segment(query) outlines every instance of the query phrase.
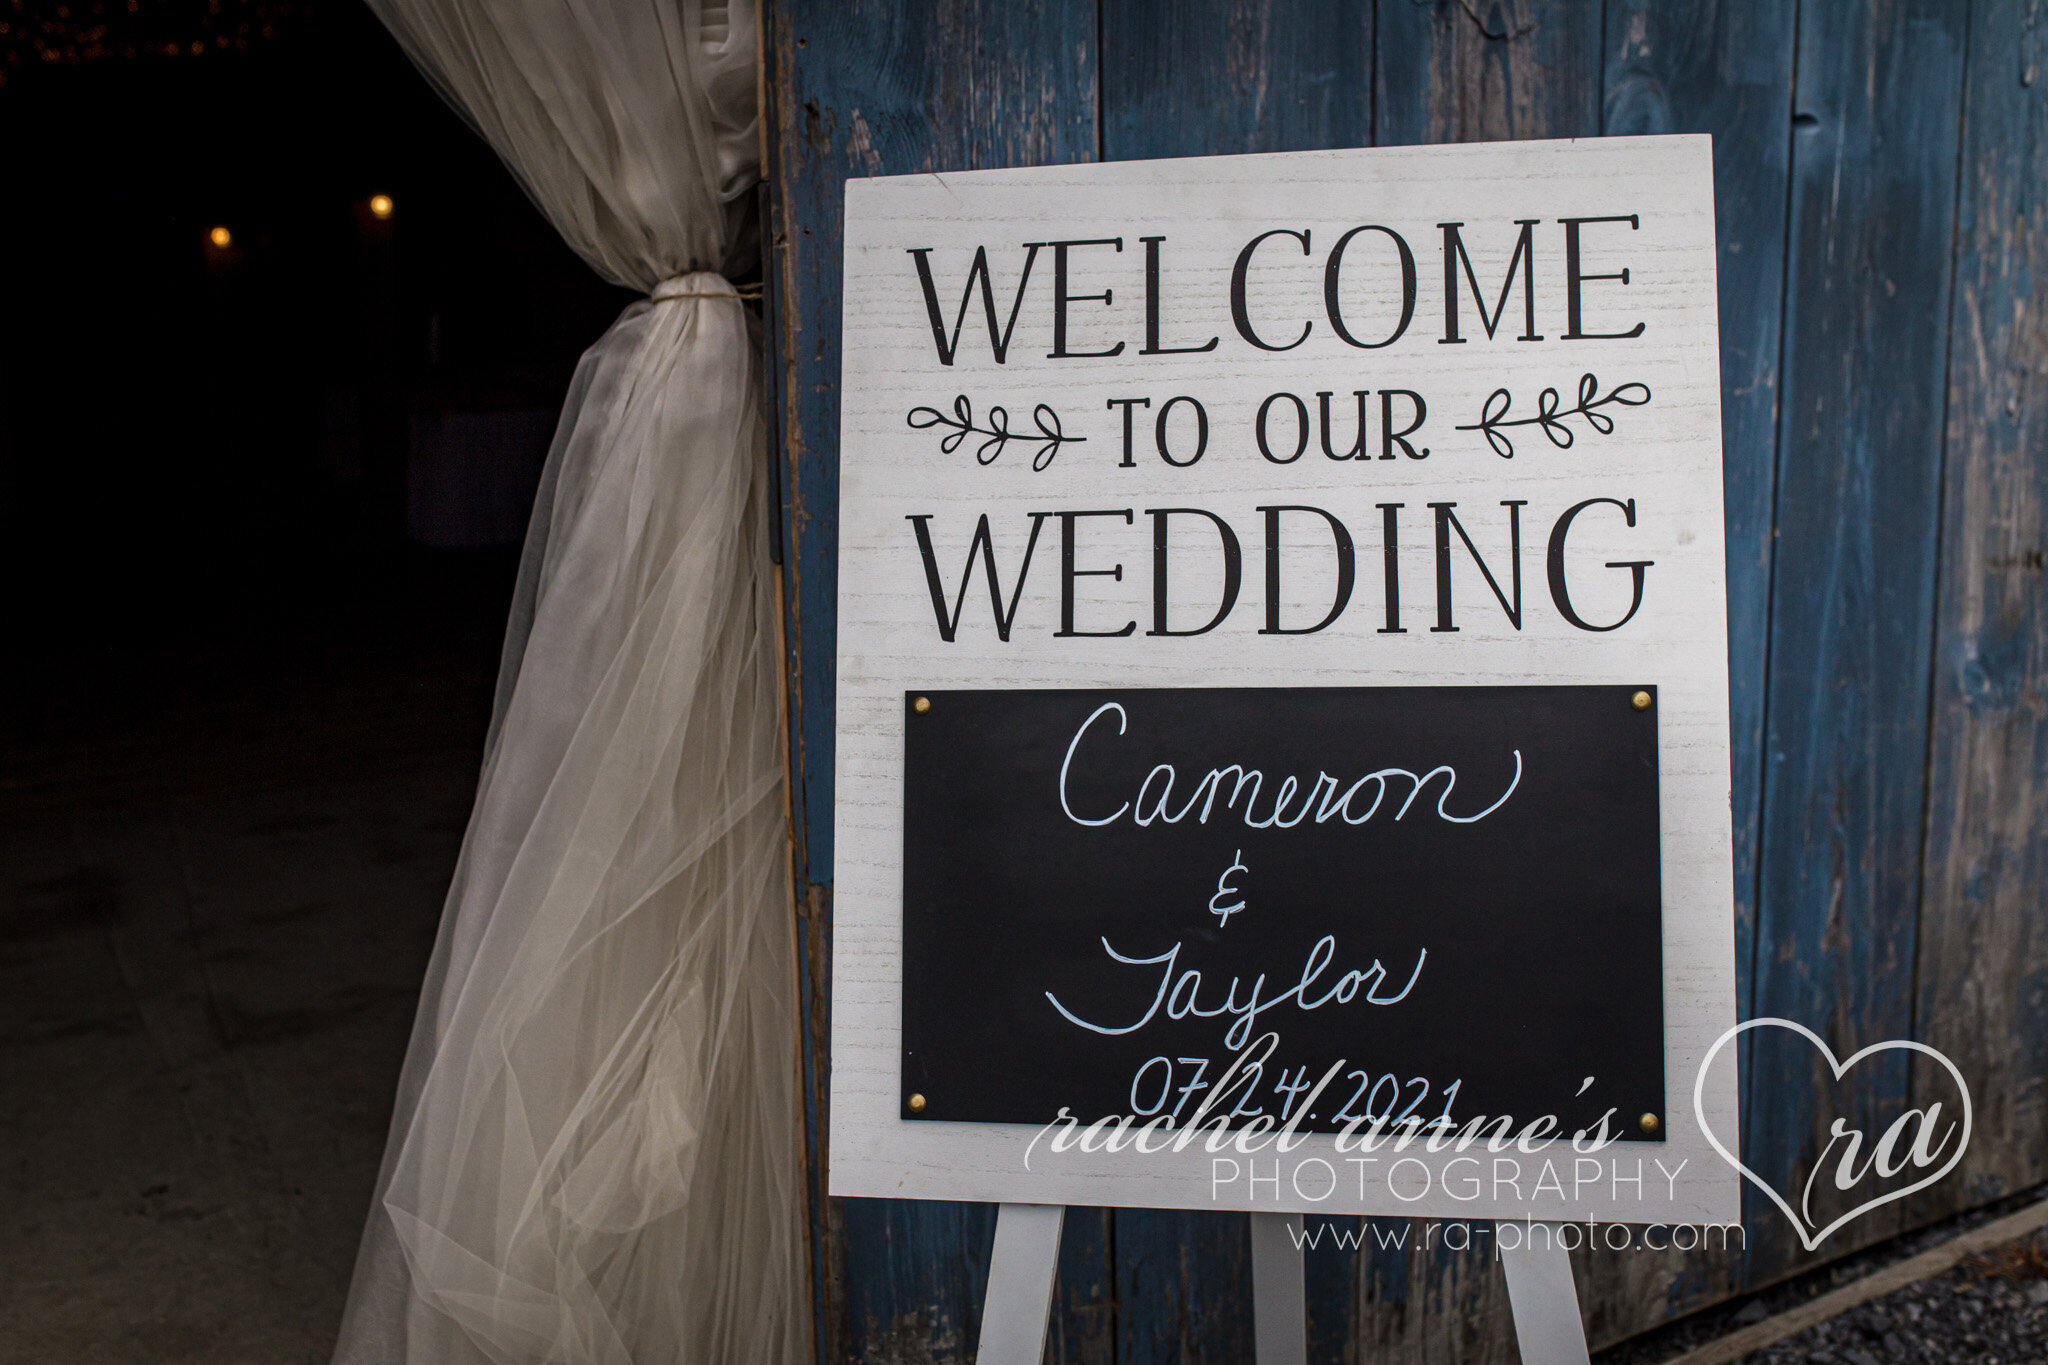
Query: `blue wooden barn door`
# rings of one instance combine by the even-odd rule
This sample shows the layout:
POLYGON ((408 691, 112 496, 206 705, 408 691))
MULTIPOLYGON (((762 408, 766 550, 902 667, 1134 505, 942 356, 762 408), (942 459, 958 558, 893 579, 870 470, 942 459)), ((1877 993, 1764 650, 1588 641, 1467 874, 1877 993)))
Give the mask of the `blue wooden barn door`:
MULTIPOLYGON (((784 496, 794 822, 804 953, 813 1266, 821 1361, 970 1360, 994 1222, 989 1206, 826 1199, 841 190, 847 177, 1038 163, 1434 142, 1701 130, 1715 135, 1727 514, 1739 1011, 1798 1018, 1844 1052, 1884 1038, 1921 1037, 1950 1051, 1984 1099, 1965 1175, 1855 1225, 1812 1256, 1752 1197, 1745 1250, 1583 1256, 1578 1274, 1596 1346, 1918 1223, 2048 1179, 2048 632, 2040 597, 2048 529, 2048 323, 2032 304, 2033 268, 2048 257, 2048 8, 2029 0, 1906 0, 1848 6, 1807 0, 1352 0, 771 1, 767 22, 771 132, 770 375, 784 496)), ((1066 1223, 1050 1359, 1078 1362, 1230 1362, 1250 1359, 1248 1242, 1239 1215, 1075 1209, 1066 1223)), ((1312 1359, 1465 1363, 1514 1360, 1499 1270, 1483 1252, 1452 1253, 1417 1226, 1340 1220, 1357 1249, 1325 1245, 1308 1257, 1312 1359)), ((1759 1057, 1745 1099, 1746 1160, 1781 1181, 1815 1151, 1814 1059, 1759 1057)), ((1866 1128, 1912 1103, 1918 1079, 1903 1066, 1862 1076, 1843 1101, 1866 1128)))

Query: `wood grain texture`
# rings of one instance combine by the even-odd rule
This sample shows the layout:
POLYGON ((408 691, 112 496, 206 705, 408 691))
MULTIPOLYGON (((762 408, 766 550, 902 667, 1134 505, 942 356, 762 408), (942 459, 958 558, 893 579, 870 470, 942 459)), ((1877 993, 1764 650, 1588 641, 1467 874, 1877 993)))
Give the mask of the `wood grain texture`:
MULTIPOLYGON (((996 1206, 942 1201, 835 1200, 850 1256, 845 1267, 848 1307, 831 1359, 905 1365, 972 1360, 980 1331, 996 1217, 996 1206)), ((1110 1210, 1070 1208, 1063 1229, 1045 1357, 1046 1365, 1114 1365, 1118 1357, 1116 1299, 1109 1258, 1110 1210)))
MULTIPOLYGON (((769 7, 774 221, 774 343, 781 365, 778 420, 786 504, 784 544, 797 879, 811 889, 806 919, 807 1055, 815 1159, 823 1166, 829 1120, 822 1079, 828 1074, 832 767, 837 549, 840 224, 843 184, 849 176, 1091 159, 1096 149, 1095 4, 1076 0, 1024 7, 987 2, 935 7, 789 0, 769 7)), ((835 1200, 814 1220, 822 1356, 835 1361, 961 1361, 972 1351, 994 1214, 990 1206, 835 1200)))
POLYGON ((1045 1359, 1049 1365, 1113 1365, 1117 1360, 1118 1305, 1113 1258, 1116 1210, 1089 1207, 1069 1207, 1065 1220, 1052 1318, 1045 1359))
POLYGON ((1372 7, 1336 0, 1284 3, 1280 0, 1128 0, 1102 5, 1103 156, 1106 160, 1367 146, 1372 138, 1372 7))
POLYGON ((933 1201, 855 1200, 843 1200, 842 1218, 848 1258, 845 1359, 866 1362, 970 1361, 979 1331, 996 1218, 994 1205, 933 1201))
MULTIPOLYGON (((1803 6, 1799 39, 1782 411, 1754 1012, 1806 1023, 1845 1056, 1870 1042, 1910 1036, 1942 441, 1946 319, 1966 12, 1951 3, 1803 6)), ((1828 1123, 1837 1116, 1874 1134, 1906 1103, 1903 1053, 1864 1062, 1838 1086, 1816 1050, 1783 1041, 1755 1046, 1745 1084, 1749 1163, 1784 1189, 1825 1146, 1828 1123)), ((1811 1262, 1780 1217, 1752 1200, 1749 1281, 1764 1282, 1811 1262)), ((1850 1225, 1826 1245, 1830 1255, 1898 1230, 1896 1203, 1850 1225)))
POLYGON ((1115 1209, 1117 1298, 1120 1306, 1117 1340, 1119 1365, 1228 1365, 1253 1358, 1252 1289, 1248 1222, 1243 1215, 1161 1210, 1115 1209))
POLYGON ((1594 136, 1601 130, 1603 56, 1602 5, 1584 0, 1381 0, 1377 7, 1375 142, 1386 145, 1594 136))
MULTIPOLYGON (((2021 0, 1979 0, 1971 14, 1966 140, 1960 186, 1950 338, 1948 437, 1926 866, 1920 920, 1916 1036, 1943 1050, 1965 1074, 1976 1096, 1976 1133, 1959 1175, 1927 1192, 1913 1216, 1923 1219, 2013 1192, 2048 1178, 2048 993, 2048 844, 2048 614, 2042 601, 2044 549, 2048 542, 2048 320, 2037 295, 2048 243, 2048 8, 2021 0)), ((1917 1105, 1943 1097, 1925 1074, 1915 1076, 1917 1105)))
MULTIPOLYGON (((1494 1256, 1476 1251, 1452 1251, 1441 1245, 1441 1228, 1432 1234, 1429 1223, 1410 1222, 1406 1246, 1382 1247, 1371 1231, 1372 1249, 1355 1257, 1351 1291, 1351 1328, 1340 1355, 1328 1357, 1354 1365, 1435 1365, 1457 1361, 1458 1365, 1514 1365, 1520 1358, 1514 1340, 1504 1279, 1494 1256)), ((1379 1235, 1397 1232, 1400 1220, 1365 1220, 1379 1235)), ((1320 1330, 1312 1297, 1311 1332, 1320 1330)))

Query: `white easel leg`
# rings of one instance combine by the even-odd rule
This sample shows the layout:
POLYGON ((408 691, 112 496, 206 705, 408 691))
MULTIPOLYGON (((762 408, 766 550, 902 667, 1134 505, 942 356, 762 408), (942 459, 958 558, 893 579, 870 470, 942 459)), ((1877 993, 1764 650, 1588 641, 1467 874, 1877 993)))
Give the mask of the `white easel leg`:
POLYGON ((999 1208, 977 1358, 978 1365, 1041 1365, 1046 1338, 1065 1206, 1004 1203, 999 1208))
POLYGON ((1305 1278, 1301 1237, 1304 1225, 1302 1214, 1254 1213, 1250 1215, 1254 1306, 1255 1358, 1258 1365, 1306 1365, 1305 1278))
POLYGON ((1522 1224, 1523 1246, 1501 1251, 1522 1365, 1589 1365, 1589 1356, 1568 1254, 1557 1242, 1557 1224, 1522 1224), (1545 1244, 1532 1248, 1527 1241, 1540 1238, 1545 1244))

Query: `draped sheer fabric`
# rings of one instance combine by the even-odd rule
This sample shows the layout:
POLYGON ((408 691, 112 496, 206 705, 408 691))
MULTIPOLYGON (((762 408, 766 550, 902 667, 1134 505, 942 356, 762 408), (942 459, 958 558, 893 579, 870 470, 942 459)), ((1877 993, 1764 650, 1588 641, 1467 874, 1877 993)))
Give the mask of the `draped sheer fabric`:
POLYGON ((724 275, 748 250, 745 204, 757 170, 752 6, 707 10, 691 0, 370 0, 420 66, 498 151, 571 245, 608 279, 648 290, 583 357, 562 416, 527 542, 480 787, 427 978, 335 1357, 337 1365, 469 1365, 473 1362, 790 1362, 808 1355, 794 1069, 796 1002, 787 879, 761 384, 753 328, 724 275))

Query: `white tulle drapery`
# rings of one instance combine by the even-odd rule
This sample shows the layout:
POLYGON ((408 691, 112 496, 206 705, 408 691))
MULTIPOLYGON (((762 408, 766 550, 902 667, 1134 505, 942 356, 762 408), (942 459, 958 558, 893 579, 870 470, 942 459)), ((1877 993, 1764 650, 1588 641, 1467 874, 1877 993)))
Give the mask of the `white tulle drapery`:
POLYGON ((757 168, 753 8, 669 0, 370 0, 420 66, 503 157, 572 246, 606 277, 647 291, 583 357, 560 422, 526 548, 481 783, 428 975, 335 1358, 337 1365, 452 1365, 566 1362, 780 1365, 809 1356, 793 1064, 796 1010, 787 878, 762 400, 755 332, 727 277, 748 250, 745 206, 757 168))

